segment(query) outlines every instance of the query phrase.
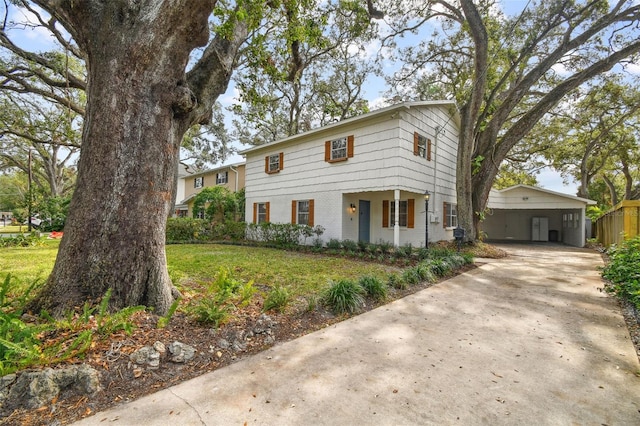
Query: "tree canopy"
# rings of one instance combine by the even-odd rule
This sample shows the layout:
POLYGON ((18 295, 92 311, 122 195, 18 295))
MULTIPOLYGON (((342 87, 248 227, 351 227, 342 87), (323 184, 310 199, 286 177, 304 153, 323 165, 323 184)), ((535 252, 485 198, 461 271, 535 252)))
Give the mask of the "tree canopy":
POLYGON ((408 97, 418 89, 418 98, 428 98, 435 93, 456 99, 460 109, 461 121, 457 166, 458 219, 472 241, 478 236, 478 225, 486 206, 489 193, 501 165, 515 146, 532 130, 541 119, 568 95, 585 83, 618 67, 620 69, 636 60, 640 46, 640 5, 631 0, 620 0, 610 4, 606 1, 532 1, 516 16, 505 16, 498 1, 484 0, 474 2, 470 0, 446 1, 433 0, 417 4, 409 10, 401 8, 394 10, 395 34, 400 34, 433 22, 439 23, 433 35, 419 44, 401 50, 400 55, 409 59, 402 71, 394 77, 394 85, 403 96, 408 97))

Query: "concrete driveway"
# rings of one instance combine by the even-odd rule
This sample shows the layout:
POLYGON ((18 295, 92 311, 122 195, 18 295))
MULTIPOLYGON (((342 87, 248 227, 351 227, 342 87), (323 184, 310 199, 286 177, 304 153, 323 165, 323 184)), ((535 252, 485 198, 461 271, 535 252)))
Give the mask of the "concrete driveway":
POLYGON ((307 336, 288 342, 219 370, 86 419, 78 425, 402 425, 447 424, 464 425, 640 425, 640 365, 616 302, 598 290, 602 285, 597 269, 602 263, 599 255, 592 251, 559 246, 537 245, 505 245, 509 258, 488 262, 476 269, 408 297, 307 336))

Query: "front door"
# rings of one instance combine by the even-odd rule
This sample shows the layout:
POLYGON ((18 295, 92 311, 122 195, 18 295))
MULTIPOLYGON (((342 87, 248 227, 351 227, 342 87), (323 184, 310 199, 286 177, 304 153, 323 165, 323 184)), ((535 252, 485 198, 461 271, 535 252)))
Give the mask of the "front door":
POLYGON ((370 201, 366 200, 359 200, 359 220, 358 237, 358 241, 370 242, 370 201))

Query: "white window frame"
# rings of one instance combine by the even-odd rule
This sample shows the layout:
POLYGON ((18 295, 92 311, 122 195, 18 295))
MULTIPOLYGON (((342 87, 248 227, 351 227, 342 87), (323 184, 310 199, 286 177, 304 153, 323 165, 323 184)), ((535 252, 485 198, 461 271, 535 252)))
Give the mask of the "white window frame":
POLYGON ((268 170, 270 173, 279 171, 280 169, 280 154, 278 153, 269 156, 269 166, 268 170))
POLYGON ((204 176, 194 177, 194 188, 199 189, 199 188, 203 188, 204 184, 204 176))
POLYGON ((216 174, 216 183, 217 185, 224 184, 228 183, 228 173, 226 172, 221 172, 216 174))
POLYGON ((418 156, 419 156, 426 159, 427 157, 428 139, 427 137, 423 135, 418 133, 418 156))
POLYGON ((266 222, 267 214, 268 210, 267 209, 267 204, 266 202, 264 203, 257 203, 256 222, 257 224, 261 223, 266 222))
POLYGON ((309 221, 310 207, 310 200, 299 200, 297 202, 296 217, 297 221, 296 223, 300 225, 308 225, 309 221))
POLYGON ((445 210, 443 213, 446 217, 447 228, 457 228, 458 224, 457 205, 452 203, 445 202, 445 210), (450 206, 447 209, 446 206, 450 206))
POLYGON ((330 158, 332 161, 346 159, 348 156, 348 137, 343 137, 336 139, 330 141, 330 158))
MULTIPOLYGON (((398 223, 400 227, 408 227, 408 216, 409 218, 408 209, 408 200, 399 200, 399 221, 398 223)), ((395 200, 390 200, 389 204, 390 211, 389 219, 390 217, 390 222, 393 226, 395 223, 395 200)))

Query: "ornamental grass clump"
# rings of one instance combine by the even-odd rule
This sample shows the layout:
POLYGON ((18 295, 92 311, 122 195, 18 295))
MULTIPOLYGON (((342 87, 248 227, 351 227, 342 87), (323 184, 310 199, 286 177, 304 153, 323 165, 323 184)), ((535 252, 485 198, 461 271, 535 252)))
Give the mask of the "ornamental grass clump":
POLYGON ((337 314, 358 312, 364 305, 364 300, 363 296, 365 291, 360 284, 354 281, 344 279, 331 283, 329 288, 325 292, 323 299, 325 305, 329 307, 333 312, 337 314))
POLYGON ((364 289, 366 294, 371 297, 377 300, 381 301, 386 299, 388 291, 388 287, 386 283, 376 277, 372 276, 362 276, 359 281, 360 286, 364 289))

